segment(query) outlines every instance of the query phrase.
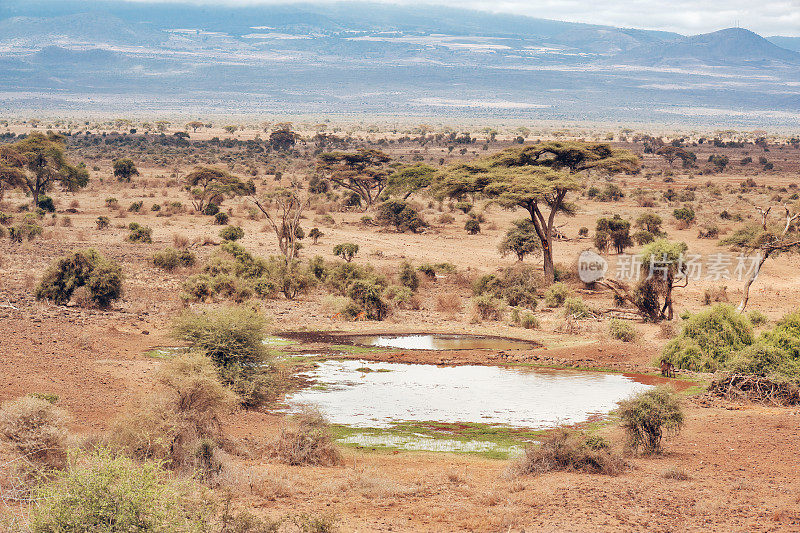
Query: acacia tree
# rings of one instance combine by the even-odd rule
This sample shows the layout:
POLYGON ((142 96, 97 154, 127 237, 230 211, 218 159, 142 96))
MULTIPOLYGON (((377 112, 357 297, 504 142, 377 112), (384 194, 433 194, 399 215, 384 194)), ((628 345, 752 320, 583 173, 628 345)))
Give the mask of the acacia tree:
POLYGON ((597 282, 609 288, 621 299, 629 302, 635 306, 644 319, 653 322, 658 322, 664 319, 670 320, 674 319, 673 300, 672 296, 674 288, 685 287, 688 283, 686 253, 689 247, 683 242, 671 242, 665 239, 658 239, 643 248, 638 259, 643 279, 632 289, 622 281, 610 279, 597 282))
POLYGON ((276 150, 289 150, 295 145, 299 137, 299 135, 291 130, 291 124, 279 124, 280 127, 271 133, 269 137, 269 145, 276 150))
POLYGON ((67 190, 74 190, 87 186, 89 179, 88 172, 83 164, 74 166, 68 163, 64 154, 63 137, 52 133, 44 134, 36 132, 22 140, 3 148, 0 154, 0 178, 8 187, 20 187, 27 190, 32 195, 34 207, 38 204, 39 197, 57 183, 67 190))
POLYGON ((512 254, 516 255, 519 261, 523 261, 525 256, 531 254, 538 254, 541 250, 541 244, 534 229, 532 222, 527 219, 521 219, 513 222, 513 227, 508 230, 504 238, 501 242, 498 248, 502 256, 512 254))
POLYGON ((10 146, 0 146, 0 202, 3 198, 6 189, 12 189, 25 186, 24 168, 26 161, 22 155, 10 146))
POLYGON ((783 252, 800 252, 800 237, 793 230, 793 224, 800 216, 800 212, 792 212, 789 206, 784 204, 785 219, 782 227, 776 224, 770 224, 769 219, 770 209, 755 208, 760 212, 762 220, 761 224, 742 228, 719 243, 723 245, 728 245, 758 253, 756 257, 744 286, 743 297, 737 309, 743 313, 749 301, 749 293, 751 286, 758 276, 763 265, 769 257, 778 255, 783 252))
POLYGON ((438 184, 439 194, 459 200, 467 195, 483 195, 507 209, 523 208, 529 213, 534 230, 541 244, 545 282, 554 282, 553 241, 556 235, 555 220, 559 213, 571 215, 575 208, 566 200, 569 193, 580 188, 579 177, 594 171, 606 173, 631 172, 638 170, 640 166, 639 158, 629 151, 612 149, 610 145, 572 142, 548 142, 530 146, 509 148, 497 154, 470 162, 456 165, 445 170, 438 184))
POLYGON ((432 184, 437 171, 434 168, 424 164, 418 164, 404 167, 398 170, 389 176, 386 191, 392 194, 402 195, 403 200, 406 200, 413 194, 427 188, 432 184))
POLYGON ((266 194, 260 199, 253 194, 251 199, 260 211, 264 214, 276 235, 280 251, 288 261, 296 257, 299 251, 300 245, 299 241, 303 235, 300 222, 304 210, 310 206, 310 198, 301 198, 293 189, 280 188, 266 194))
POLYGON ((206 166, 198 166, 185 177, 185 188, 192 197, 192 203, 195 210, 201 214, 210 203, 221 204, 225 197, 253 194, 255 190, 254 182, 244 182, 224 170, 206 166))
POLYGON ((345 152, 333 152, 320 154, 316 170, 326 179, 357 194, 362 200, 366 210, 371 207, 387 185, 390 172, 389 164, 391 159, 388 155, 381 151, 369 149, 363 149, 353 153, 345 152))
POLYGON ((188 128, 192 128, 194 133, 195 132, 200 128, 204 127, 204 123, 199 121, 192 121, 186 124, 187 129, 188 128))
POLYGON ((131 159, 125 158, 116 160, 113 163, 113 172, 115 177, 120 181, 129 182, 134 175, 139 175, 139 172, 134 163, 131 159))

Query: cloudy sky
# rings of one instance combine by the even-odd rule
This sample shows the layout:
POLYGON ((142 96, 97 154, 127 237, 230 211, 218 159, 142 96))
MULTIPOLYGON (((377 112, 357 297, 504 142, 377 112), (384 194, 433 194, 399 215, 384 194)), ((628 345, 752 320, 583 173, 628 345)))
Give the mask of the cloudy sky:
MULTIPOLYGON (((414 4, 425 3, 490 11, 521 14, 544 18, 618 26, 665 30, 688 34, 701 33, 738 25, 764 35, 781 35, 800 36, 800 0, 568 0, 377 0, 392 3, 414 4)), ((197 3, 221 4, 290 3, 296 0, 176 0, 197 3)), ((309 2, 333 0, 305 0, 309 2)), ((164 0, 142 0, 147 1, 168 1, 164 0)))

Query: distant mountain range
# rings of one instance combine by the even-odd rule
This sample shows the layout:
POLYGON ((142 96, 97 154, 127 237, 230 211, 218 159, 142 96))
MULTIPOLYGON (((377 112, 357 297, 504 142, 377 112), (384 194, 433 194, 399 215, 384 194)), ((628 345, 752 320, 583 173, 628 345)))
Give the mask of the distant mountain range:
POLYGON ((76 0, 2 0, 0 12, 0 111, 167 111, 187 113, 278 113, 435 115, 567 120, 671 121, 792 127, 800 122, 800 37, 762 37, 745 29, 733 28, 688 37, 676 33, 565 22, 439 7, 359 3, 228 6, 76 0))

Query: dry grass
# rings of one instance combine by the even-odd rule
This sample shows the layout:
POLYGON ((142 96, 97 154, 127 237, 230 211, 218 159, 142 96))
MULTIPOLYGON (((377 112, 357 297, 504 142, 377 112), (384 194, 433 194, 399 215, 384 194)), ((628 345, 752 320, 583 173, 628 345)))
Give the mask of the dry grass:
POLYGON ((684 481, 691 479, 691 476, 683 469, 676 467, 671 467, 662 472, 662 477, 666 479, 671 479, 675 480, 684 481))
POLYGON ((132 456, 139 459, 153 459, 161 461, 173 469, 200 469, 208 472, 219 471, 219 458, 215 456, 216 447, 225 443, 219 423, 219 415, 235 406, 236 396, 220 383, 216 370, 209 357, 203 354, 186 354, 164 363, 157 376, 162 389, 143 399, 139 405, 118 419, 112 432, 111 441, 132 456))
POLYGON ((296 416, 294 426, 283 429, 279 438, 272 446, 271 455, 280 461, 292 465, 309 465, 332 466, 342 464, 342 458, 328 430, 328 424, 319 412, 307 407, 303 412, 296 416))
POLYGON ((511 473, 517 475, 537 475, 554 471, 572 471, 612 475, 616 475, 622 472, 627 466, 624 460, 617 454, 613 452, 605 441, 596 437, 588 437, 581 432, 565 429, 557 429, 543 439, 540 445, 527 448, 523 457, 518 460, 511 468, 511 473))
POLYGON ((436 310, 441 312, 454 313, 460 312, 463 308, 460 296, 455 293, 447 293, 445 294, 441 294, 437 296, 436 305, 436 310))
POLYGON ((189 244, 189 240, 186 236, 181 234, 175 233, 173 236, 173 245, 178 249, 183 249, 187 248, 189 244))
POLYGON ((25 456, 27 460, 50 466, 62 466, 66 457, 67 424, 69 419, 66 411, 41 398, 30 396, 25 396, 12 401, 4 402, 0 408, 0 437, 11 442, 18 452, 25 456))

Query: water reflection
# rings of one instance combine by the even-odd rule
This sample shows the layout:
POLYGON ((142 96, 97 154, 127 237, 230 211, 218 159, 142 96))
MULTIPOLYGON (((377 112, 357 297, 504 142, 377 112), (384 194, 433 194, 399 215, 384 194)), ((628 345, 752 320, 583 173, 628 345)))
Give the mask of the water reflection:
POLYGON ((358 427, 384 428, 401 421, 429 421, 496 424, 539 429, 585 421, 593 415, 607 413, 615 408, 616 402, 634 393, 650 387, 625 376, 605 373, 546 369, 525 370, 487 366, 467 366, 447 367, 352 360, 332 360, 323 362, 305 375, 317 381, 318 386, 302 390, 288 397, 289 404, 295 408, 302 404, 315 404, 332 423, 358 427), (370 368, 372 372, 358 371, 363 367, 370 368))
POLYGON ((359 344, 371 346, 396 348, 401 349, 439 350, 480 349, 506 350, 513 349, 529 349, 537 345, 534 343, 521 340, 491 337, 485 337, 465 335, 418 334, 420 335, 395 335, 363 336, 353 337, 353 341, 359 344))

